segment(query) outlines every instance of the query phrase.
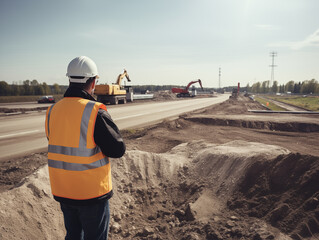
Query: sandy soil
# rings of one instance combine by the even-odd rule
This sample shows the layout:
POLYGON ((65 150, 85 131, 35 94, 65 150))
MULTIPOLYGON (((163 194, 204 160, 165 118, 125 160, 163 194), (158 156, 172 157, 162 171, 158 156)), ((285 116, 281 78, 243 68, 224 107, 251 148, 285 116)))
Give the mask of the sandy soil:
MULTIPOLYGON (((236 100, 231 99, 221 104, 185 115, 174 121, 165 121, 160 124, 142 129, 135 129, 123 131, 128 150, 122 158, 112 160, 112 170, 115 194, 111 201, 112 218, 110 232, 110 239, 180 239, 184 240, 213 239, 317 239, 319 235, 319 178, 318 117, 304 115, 297 118, 293 115, 288 117, 250 114, 247 109, 263 109, 260 105, 243 96, 236 100)), ((26 157, 3 162, 0 166, 0 188, 1 192, 0 205, 0 239, 63 239, 64 231, 62 215, 57 204, 51 197, 46 164, 46 153, 37 153, 26 157)))

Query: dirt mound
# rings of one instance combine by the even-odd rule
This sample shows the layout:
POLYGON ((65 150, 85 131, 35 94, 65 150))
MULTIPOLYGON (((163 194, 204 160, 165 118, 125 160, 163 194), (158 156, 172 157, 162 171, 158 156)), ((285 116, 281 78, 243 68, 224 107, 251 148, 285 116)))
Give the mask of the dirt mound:
POLYGON ((175 94, 170 91, 159 91, 154 93, 154 100, 156 101, 171 100, 175 100, 177 99, 176 94, 175 94))
POLYGON ((20 186, 8 191, 1 193, 0 202, 0 239, 47 239, 45 240, 63 239, 64 231, 64 225, 62 215, 60 211, 57 202, 52 199, 48 174, 47 165, 26 178, 19 184, 20 186))
POLYGON ((193 164, 195 164, 195 173, 199 174, 202 177, 207 178, 206 181, 214 186, 214 191, 217 195, 222 196, 226 195, 237 187, 237 184, 246 171, 247 167, 258 159, 261 161, 267 161, 281 154, 288 154, 289 151, 278 146, 272 145, 266 145, 258 143, 241 141, 237 140, 220 145, 205 149, 193 160, 193 164))
POLYGON ((319 233, 319 157, 296 154, 291 154, 287 155, 281 155, 271 161, 257 161, 250 165, 246 172, 245 177, 235 192, 233 197, 228 203, 229 208, 236 210, 239 214, 243 214, 263 219, 270 223, 282 231, 291 235, 293 239, 300 239, 313 237, 319 233))
POLYGON ((248 113, 248 110, 265 110, 267 109, 257 102, 250 99, 250 98, 243 96, 239 95, 236 99, 231 98, 224 102, 213 106, 197 113, 210 114, 239 114, 248 113))

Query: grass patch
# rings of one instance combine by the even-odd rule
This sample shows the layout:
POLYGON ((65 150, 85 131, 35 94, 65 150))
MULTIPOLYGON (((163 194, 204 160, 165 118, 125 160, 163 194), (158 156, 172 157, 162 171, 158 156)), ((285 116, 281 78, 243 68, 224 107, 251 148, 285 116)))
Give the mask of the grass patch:
MULTIPOLYGON (((38 95, 34 95, 30 96, 0 96, 0 103, 4 103, 21 102, 37 102, 37 101, 42 95, 36 96, 38 95)), ((53 98, 54 96, 56 102, 63 98, 63 95, 59 94, 61 95, 53 95, 53 98)))
POLYGON ((262 98, 256 97, 255 96, 255 100, 262 104, 270 109, 270 110, 275 111, 287 111, 287 110, 273 103, 262 98), (267 107, 267 102, 268 102, 268 106, 267 107))
POLYGON ((317 96, 308 96, 304 97, 300 96, 266 96, 273 99, 279 101, 293 105, 299 107, 312 111, 319 111, 319 97, 317 96))

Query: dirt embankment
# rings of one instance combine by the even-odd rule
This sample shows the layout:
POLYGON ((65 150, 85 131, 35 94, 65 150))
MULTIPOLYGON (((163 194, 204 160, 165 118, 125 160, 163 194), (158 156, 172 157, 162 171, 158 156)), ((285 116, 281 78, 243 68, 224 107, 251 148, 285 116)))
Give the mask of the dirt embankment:
MULTIPOLYGON (((123 131, 123 136, 127 144, 128 151, 121 159, 112 159, 112 170, 115 195, 111 200, 111 218, 110 239, 179 239, 183 240, 214 239, 317 239, 319 235, 319 189, 318 185, 319 171, 319 151, 317 146, 318 132, 283 131, 237 126, 207 124, 203 121, 194 122, 186 118, 202 115, 213 117, 235 115, 250 115, 246 109, 256 109, 259 105, 244 98, 240 98, 236 102, 232 100, 182 117, 174 121, 167 121, 152 127, 137 130, 123 131)), ((64 235, 63 220, 58 204, 51 197, 46 165, 26 178, 22 178, 46 162, 46 154, 42 153, 1 164, 1 184, 4 189, 12 188, 1 193, 0 204, 0 239, 62 239, 64 235)))
POLYGON ((201 123, 208 125, 229 126, 258 129, 265 129, 273 131, 302 132, 319 132, 319 122, 318 117, 319 115, 311 116, 305 114, 300 116, 292 114, 283 115, 281 114, 256 114, 248 112, 248 110, 264 110, 265 108, 257 102, 253 101, 248 98, 239 95, 238 99, 231 99, 213 107, 201 111, 197 111, 196 114, 187 114, 182 117, 186 120, 201 123))
POLYGON ((291 235, 293 239, 300 239, 313 237, 313 235, 318 235, 319 231, 319 158, 309 155, 291 154, 280 155, 271 161, 256 161, 245 171, 245 177, 240 183, 238 187, 228 202, 228 207, 238 213, 266 220, 273 226, 291 235))

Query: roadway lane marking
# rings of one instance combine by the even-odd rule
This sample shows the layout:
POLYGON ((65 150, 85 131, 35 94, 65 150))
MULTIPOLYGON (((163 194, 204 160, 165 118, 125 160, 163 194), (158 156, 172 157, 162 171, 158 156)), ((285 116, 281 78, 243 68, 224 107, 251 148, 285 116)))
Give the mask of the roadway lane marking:
POLYGON ((38 132, 41 130, 31 130, 33 131, 28 131, 11 134, 5 135, 0 136, 0 139, 5 138, 11 137, 15 136, 28 134, 38 132))
POLYGON ((118 118, 114 118, 114 121, 121 120, 125 119, 130 118, 141 116, 146 115, 144 113, 142 114, 131 115, 124 117, 118 118))
MULTIPOLYGON (((145 109, 146 112, 141 114, 130 115, 128 116, 116 118, 113 118, 114 122, 115 121, 126 119, 143 116, 146 115, 154 114, 162 112, 171 111, 173 110, 178 112, 178 111, 182 108, 178 106, 180 105, 172 105, 170 102, 169 104, 164 102, 165 103, 156 103, 161 105, 166 104, 168 104, 169 109, 160 110, 156 110, 157 109, 153 107, 149 109, 145 109), (154 108, 155 110, 155 112, 154 113, 154 108)), ((195 110, 191 107, 196 106, 199 104, 196 102, 194 103, 193 103, 188 107, 192 108, 188 111, 192 111, 195 110)), ((112 111, 110 111, 111 117, 112 115, 112 111)), ((182 104, 182 102, 181 102, 177 104, 182 104)), ((204 107, 201 107, 198 109, 202 108, 204 107)), ((180 114, 179 112, 177 115, 180 114)), ((211 104, 210 102, 209 104, 211 104)))

